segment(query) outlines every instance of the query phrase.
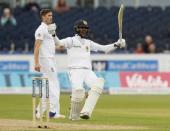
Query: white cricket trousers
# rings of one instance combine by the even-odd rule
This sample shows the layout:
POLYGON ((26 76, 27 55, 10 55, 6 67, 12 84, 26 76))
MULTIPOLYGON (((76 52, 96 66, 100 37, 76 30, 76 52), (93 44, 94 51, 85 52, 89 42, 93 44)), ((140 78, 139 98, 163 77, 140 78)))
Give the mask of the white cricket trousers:
POLYGON ((69 76, 72 88, 73 89, 81 89, 85 87, 83 87, 84 83, 91 88, 96 86, 98 81, 98 78, 94 72, 90 69, 70 69, 69 72, 69 76))
MULTIPOLYGON (((49 92, 50 108, 50 112, 51 112, 55 113, 56 111, 56 115, 59 115, 60 113, 60 102, 59 104, 60 93, 59 80, 58 82, 57 74, 56 63, 55 58, 51 57, 49 58, 40 58, 39 61, 41 68, 41 72, 43 76, 44 77, 48 78, 49 84, 49 92)), ((42 109, 43 113, 46 109, 46 103, 45 86, 43 89, 42 107, 42 109)))

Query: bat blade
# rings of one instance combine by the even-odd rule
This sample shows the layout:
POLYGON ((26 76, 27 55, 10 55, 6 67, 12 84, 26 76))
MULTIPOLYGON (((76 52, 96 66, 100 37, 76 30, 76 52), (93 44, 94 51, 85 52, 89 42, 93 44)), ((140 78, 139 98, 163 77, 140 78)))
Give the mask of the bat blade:
POLYGON ((118 19, 119 33, 119 38, 121 41, 122 37, 122 28, 123 20, 124 6, 125 5, 121 4, 118 14, 118 19))

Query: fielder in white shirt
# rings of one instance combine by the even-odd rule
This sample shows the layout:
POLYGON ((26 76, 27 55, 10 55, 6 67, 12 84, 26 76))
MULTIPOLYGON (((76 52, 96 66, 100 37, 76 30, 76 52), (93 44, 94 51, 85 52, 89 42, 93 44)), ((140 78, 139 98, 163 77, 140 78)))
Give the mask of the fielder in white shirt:
MULTIPOLYGON (((41 25, 39 26, 35 32, 35 41, 34 54, 35 70, 42 73, 44 78, 45 77, 48 78, 49 82, 49 94, 50 106, 50 110, 49 114, 50 118, 64 118, 65 116, 60 114, 60 105, 59 101, 60 93, 59 83, 57 77, 57 72, 55 60, 55 43, 50 33, 49 35, 48 29, 48 25, 52 23, 52 19, 53 19, 52 15, 52 11, 49 9, 42 9, 40 12, 41 17, 42 21, 41 25)), ((45 89, 43 89, 42 109, 43 113, 46 111, 46 106, 45 101, 46 103, 45 93, 45 89)), ((40 112, 39 114, 40 108, 38 105, 36 113, 36 117, 39 118, 40 116, 40 112)))
POLYGON ((69 75, 71 83, 72 88, 71 103, 71 107, 69 119, 74 120, 79 120, 79 118, 85 119, 89 119, 96 104, 98 99, 102 92, 104 84, 104 82, 103 78, 98 78, 94 72, 93 73, 92 68, 90 56, 90 51, 102 51, 107 53, 108 52, 114 50, 119 47, 121 48, 125 47, 126 44, 124 39, 118 41, 109 45, 101 45, 90 40, 85 38, 87 36, 89 29, 87 21, 83 20, 78 20, 75 24, 74 28, 75 28, 76 35, 72 37, 70 37, 60 40, 58 38, 55 34, 56 25, 54 24, 49 25, 48 30, 49 32, 54 38, 55 43, 66 48, 67 48, 68 59, 69 75), (83 107, 81 107, 83 101, 85 97, 85 90, 83 86, 84 82, 85 83, 91 88, 88 93, 88 96, 83 107))

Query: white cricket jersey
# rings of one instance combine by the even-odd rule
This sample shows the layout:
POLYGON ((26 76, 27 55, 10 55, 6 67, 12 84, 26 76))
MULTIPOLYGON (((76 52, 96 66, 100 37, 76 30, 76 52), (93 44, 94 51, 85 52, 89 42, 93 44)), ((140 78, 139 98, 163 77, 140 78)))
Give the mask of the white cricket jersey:
POLYGON ((42 44, 41 42, 42 45, 40 46, 39 55, 40 59, 42 57, 54 57, 55 55, 55 43, 51 34, 48 33, 48 25, 46 25, 46 24, 42 22, 40 26, 39 26, 35 32, 35 39, 38 40, 36 39, 42 40, 42 44))
POLYGON ((91 63, 90 52, 91 50, 96 51, 104 51, 106 52, 116 48, 112 45, 114 44, 103 46, 104 45, 100 45, 90 40, 82 38, 78 35, 76 34, 75 36, 66 38, 61 40, 60 41, 61 44, 67 48, 68 60, 68 67, 71 68, 86 68, 91 69, 92 67, 91 63))

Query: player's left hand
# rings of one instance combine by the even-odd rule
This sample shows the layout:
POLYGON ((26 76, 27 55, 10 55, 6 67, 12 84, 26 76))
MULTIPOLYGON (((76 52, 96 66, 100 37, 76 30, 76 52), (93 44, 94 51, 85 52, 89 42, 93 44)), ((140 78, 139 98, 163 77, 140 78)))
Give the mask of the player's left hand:
POLYGON ((126 47, 126 43, 125 39, 120 39, 122 40, 119 39, 115 44, 117 47, 122 48, 126 47))
POLYGON ((57 35, 56 34, 56 29, 57 27, 55 23, 48 25, 48 32, 53 36, 57 35))

